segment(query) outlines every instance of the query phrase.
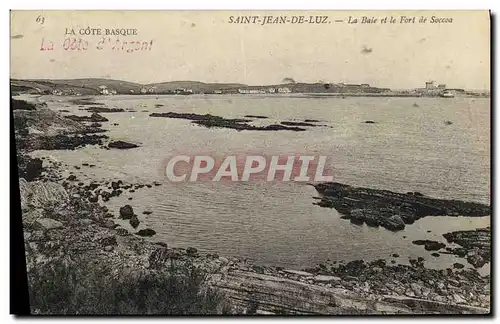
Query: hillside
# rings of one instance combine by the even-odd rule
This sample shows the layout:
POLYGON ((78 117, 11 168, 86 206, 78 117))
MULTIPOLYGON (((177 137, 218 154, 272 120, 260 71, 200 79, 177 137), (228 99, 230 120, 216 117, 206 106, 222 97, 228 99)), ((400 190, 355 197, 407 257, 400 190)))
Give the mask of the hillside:
POLYGON ((213 93, 217 91, 221 91, 221 93, 238 93, 238 89, 246 89, 265 90, 271 88, 287 88, 294 93, 378 93, 390 91, 390 89, 372 87, 366 84, 361 84, 307 83, 295 83, 268 85, 260 85, 250 86, 238 83, 207 83, 196 81, 174 81, 158 83, 142 84, 119 80, 96 78, 85 78, 83 79, 63 79, 59 80, 43 79, 21 80, 11 79, 12 91, 17 92, 40 93, 52 93, 54 90, 64 95, 73 95, 77 94, 88 95, 97 95, 100 91, 100 87, 105 86, 110 90, 114 90, 119 94, 140 94, 142 89, 148 90, 148 93, 165 94, 171 94, 178 89, 191 89, 193 93, 213 93))
POLYGON ((51 92, 55 90, 66 92, 72 92, 84 94, 99 94, 99 87, 104 86, 115 90, 119 93, 130 93, 130 90, 140 91, 142 85, 130 82, 118 80, 93 78, 88 78, 84 79, 61 79, 59 80, 43 79, 21 80, 11 79, 11 84, 13 87, 13 91, 19 90, 20 92, 24 88, 34 89, 34 91, 40 93, 51 92))
POLYGON ((195 81, 171 81, 173 82, 168 82, 148 84, 147 87, 156 87, 156 92, 160 93, 163 92, 171 92, 175 90, 180 88, 187 89, 192 89, 194 93, 210 93, 216 90, 236 89, 241 88, 247 87, 247 85, 235 83, 206 83, 195 81))
POLYGON ((74 79, 52 80, 45 80, 54 84, 63 85, 69 85, 77 87, 97 89, 101 86, 106 86, 109 88, 115 89, 119 92, 127 93, 131 90, 137 91, 141 89, 142 85, 140 84, 126 81, 109 79, 95 78, 88 78, 84 79, 74 79))

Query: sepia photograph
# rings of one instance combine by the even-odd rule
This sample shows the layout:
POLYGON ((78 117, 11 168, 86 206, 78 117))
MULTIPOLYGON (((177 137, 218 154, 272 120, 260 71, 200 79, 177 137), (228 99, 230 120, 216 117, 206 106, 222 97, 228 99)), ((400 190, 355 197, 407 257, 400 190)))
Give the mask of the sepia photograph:
POLYGON ((220 316, 373 315, 491 315, 491 149, 491 13, 487 10, 337 10, 212 11, 110 10, 10 10, 10 92, 11 144, 11 251, 22 265, 11 276, 25 276, 30 315, 216 315, 220 316), (12 233, 18 233, 20 245, 14 247, 12 233))

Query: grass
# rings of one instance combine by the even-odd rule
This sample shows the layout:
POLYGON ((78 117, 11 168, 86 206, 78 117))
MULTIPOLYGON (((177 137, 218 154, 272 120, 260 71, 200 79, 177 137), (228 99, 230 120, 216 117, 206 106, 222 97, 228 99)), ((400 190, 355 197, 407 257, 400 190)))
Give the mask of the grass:
POLYGON ((148 272, 138 273, 121 270, 113 276, 110 269, 100 265, 96 265, 89 262, 85 264, 72 264, 62 261, 57 261, 47 265, 35 268, 28 273, 30 302, 32 314, 96 314, 100 315, 155 314, 180 315, 209 314, 225 314, 229 312, 223 296, 216 291, 208 289, 202 289, 202 284, 206 276, 199 269, 179 269, 172 264, 168 269, 159 273, 148 272))

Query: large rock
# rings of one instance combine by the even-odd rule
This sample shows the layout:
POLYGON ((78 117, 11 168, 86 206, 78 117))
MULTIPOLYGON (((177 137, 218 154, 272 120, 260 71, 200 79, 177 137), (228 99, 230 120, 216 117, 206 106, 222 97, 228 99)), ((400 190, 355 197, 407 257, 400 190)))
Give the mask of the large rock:
POLYGON ((305 276, 309 277, 313 276, 313 274, 308 272, 295 270, 291 269, 286 269, 282 271, 289 274, 291 274, 301 276, 305 276))
POLYGON ((137 145, 132 143, 130 143, 123 141, 113 141, 115 142, 110 142, 108 145, 109 148, 124 149, 136 148, 140 146, 137 145))
POLYGON ((100 122, 105 122, 110 121, 107 118, 102 116, 95 112, 91 114, 90 121, 93 122, 97 123, 100 122))
POLYGON ((198 252, 196 248, 190 247, 189 246, 186 250, 187 255, 192 256, 198 255, 197 254, 198 252))
POLYGON ((129 222, 130 224, 134 229, 138 227, 140 223, 140 222, 137 216, 135 215, 134 215, 130 218, 129 222))
POLYGON ((426 240, 416 240, 412 242, 412 243, 416 245, 424 245, 425 250, 430 251, 436 251, 446 247, 447 246, 443 243, 437 242, 438 241, 426 240))
POLYGON ((402 218, 398 215, 394 215, 388 218, 385 218, 381 221, 380 225, 390 230, 395 231, 402 230, 405 228, 405 224, 402 218))
POLYGON ((329 283, 334 282, 341 281, 341 278, 337 277, 338 276, 324 275, 318 275, 313 278, 313 280, 316 282, 325 283, 329 283))
POLYGON ((68 200, 69 195, 62 185, 54 182, 44 182, 38 181, 28 182, 24 179, 20 179, 19 182, 20 189, 21 207, 23 210, 29 207, 41 208, 57 204, 63 203, 68 200))
POLYGON ((65 226, 60 222, 56 220, 49 218, 40 218, 42 219, 37 219, 34 223, 34 228, 37 229, 49 230, 54 229, 61 228, 65 226))
POLYGON ((135 233, 137 234, 135 235, 144 236, 142 237, 147 236, 149 237, 152 236, 156 234, 156 231, 152 230, 154 229, 142 229, 135 233))
POLYGON ((28 156, 18 156, 18 163, 19 177, 24 179, 29 182, 37 179, 41 174, 43 170, 43 161, 38 158, 32 158, 28 156))
POLYGON ((133 209, 130 205, 126 205, 122 207, 121 207, 119 211, 120 215, 121 218, 127 220, 127 219, 131 219, 134 215, 134 213, 133 209))

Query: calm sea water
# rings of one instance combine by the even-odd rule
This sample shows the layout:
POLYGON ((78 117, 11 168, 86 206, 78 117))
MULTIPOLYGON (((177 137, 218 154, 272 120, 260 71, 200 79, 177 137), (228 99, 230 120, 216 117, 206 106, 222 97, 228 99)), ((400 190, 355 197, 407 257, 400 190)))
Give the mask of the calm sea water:
MULTIPOLYGON (((416 191, 435 197, 490 203, 490 99, 460 98, 296 98, 277 96, 194 96, 120 96, 98 97, 93 101, 105 103, 104 107, 134 110, 121 113, 104 113, 111 122, 103 124, 112 139, 140 143, 140 148, 128 150, 105 150, 87 147, 74 151, 41 151, 36 153, 67 163, 80 179, 95 180, 118 180, 146 183, 165 180, 161 162, 173 152, 194 153, 199 152, 232 153, 249 151, 270 154, 306 153, 329 156, 336 181, 348 184, 403 192, 416 191), (309 128, 304 132, 237 131, 228 129, 209 129, 192 124, 187 120, 149 117, 149 113, 170 111, 217 115, 227 117, 242 117, 247 114, 268 116, 269 119, 256 120, 254 124, 263 125, 295 120, 316 119, 328 127, 309 128), (96 164, 97 168, 74 170, 71 166, 86 163, 96 164), (365 120, 373 120, 377 124, 364 124, 365 120), (445 125, 447 119, 454 124, 445 125)), ((491 218, 441 217, 426 217, 396 234, 387 230, 354 225, 344 219, 334 210, 313 205, 316 192, 313 187, 300 183, 218 183, 164 184, 158 187, 140 189, 112 199, 107 206, 117 214, 119 206, 131 203, 144 226, 158 231, 153 240, 166 242, 172 246, 184 247, 193 246, 204 252, 217 252, 222 255, 243 257, 261 264, 300 268, 331 260, 343 260, 387 258, 393 253, 400 254, 399 262, 407 263, 409 257, 424 256, 430 266, 444 268, 459 259, 446 255, 436 258, 419 246, 410 243, 416 239, 432 239, 445 242, 442 234, 450 231, 488 226, 491 218), (144 210, 154 211, 151 215, 141 215, 144 210)), ((53 110, 67 109, 73 114, 88 114, 61 97, 42 97, 53 110)))

